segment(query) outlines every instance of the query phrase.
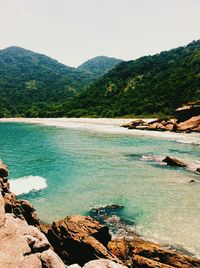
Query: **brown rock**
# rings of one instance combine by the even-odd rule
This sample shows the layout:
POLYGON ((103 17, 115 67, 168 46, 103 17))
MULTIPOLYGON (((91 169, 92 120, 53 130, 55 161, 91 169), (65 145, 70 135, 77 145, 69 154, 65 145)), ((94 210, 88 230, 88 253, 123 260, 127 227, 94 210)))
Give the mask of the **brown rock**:
POLYGON ((181 268, 185 268, 200 267, 200 260, 187 256, 179 254, 173 251, 169 250, 163 248, 157 244, 145 241, 138 237, 134 237, 130 242, 124 239, 119 239, 111 241, 108 246, 111 251, 129 267, 147 267, 151 268, 156 267, 167 268, 172 267, 181 268))
POLYGON ((48 232, 47 236, 56 253, 57 253, 66 264, 78 263, 80 266, 91 260, 95 259, 104 258, 116 261, 117 259, 107 250, 107 245, 111 238, 107 227, 101 225, 90 217, 78 216, 70 216, 72 217, 67 217, 63 220, 53 223, 52 228, 48 232))
POLYGON ((199 131, 200 121, 200 115, 193 117, 189 119, 188 120, 178 124, 177 126, 177 130, 180 132, 193 131, 193 129, 197 132, 199 131))
POLYGON ((188 166, 183 162, 175 158, 172 158, 167 156, 167 157, 162 160, 162 162, 164 162, 171 166, 184 167, 188 166))
POLYGON ((0 176, 1 178, 9 176, 8 175, 8 171, 7 166, 3 164, 1 160, 0 161, 0 176))
POLYGON ((42 268, 66 268, 65 264, 62 261, 56 253, 50 249, 46 251, 45 251, 41 254, 40 258, 42 262, 42 268))
POLYGON ((200 168, 197 168, 196 171, 200 173, 200 168))

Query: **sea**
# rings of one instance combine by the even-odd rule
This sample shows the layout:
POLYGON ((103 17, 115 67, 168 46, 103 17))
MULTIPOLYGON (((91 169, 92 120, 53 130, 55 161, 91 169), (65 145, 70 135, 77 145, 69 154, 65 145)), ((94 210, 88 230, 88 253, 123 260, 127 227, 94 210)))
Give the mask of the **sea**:
POLYGON ((181 248, 193 256, 200 257, 200 174, 194 170, 200 166, 200 137, 193 140, 189 133, 184 140, 150 136, 130 135, 127 131, 122 133, 106 130, 109 126, 100 126, 106 131, 97 131, 84 128, 53 126, 39 124, 19 123, 0 123, 0 159, 9 167, 9 178, 11 189, 19 198, 29 200, 34 206, 41 221, 48 223, 75 214, 88 215, 92 209, 116 204, 124 207, 119 216, 127 221, 133 230, 146 239, 171 247, 181 248), (170 167, 161 161, 167 156, 175 157, 185 162, 189 166, 185 168, 170 167))

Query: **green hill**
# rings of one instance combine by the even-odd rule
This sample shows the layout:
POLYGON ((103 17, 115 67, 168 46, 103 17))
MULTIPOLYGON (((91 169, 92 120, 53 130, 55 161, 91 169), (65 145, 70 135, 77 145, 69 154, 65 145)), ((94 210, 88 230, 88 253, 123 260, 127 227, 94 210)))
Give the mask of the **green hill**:
POLYGON ((99 77, 103 75, 115 67, 118 63, 122 62, 122 60, 114 58, 103 56, 98 56, 87 61, 78 67, 78 69, 89 73, 94 75, 97 77, 99 77))
POLYGON ((184 103, 200 99, 200 40, 193 42, 186 46, 162 52, 153 56, 146 56, 132 61, 119 63, 116 67, 100 78, 71 102, 66 102, 63 108, 64 114, 68 116, 82 116, 113 117, 129 115, 139 115, 160 114, 169 115, 173 114, 175 108, 184 103))
POLYGON ((66 66, 44 55, 40 54, 18 47, 10 47, 6 49, 0 50, 0 101, 1 105, 0 112, 0 117, 13 116, 57 116, 61 115, 63 101, 73 97, 82 89, 92 81, 94 80, 94 76, 90 74, 77 69, 66 66))

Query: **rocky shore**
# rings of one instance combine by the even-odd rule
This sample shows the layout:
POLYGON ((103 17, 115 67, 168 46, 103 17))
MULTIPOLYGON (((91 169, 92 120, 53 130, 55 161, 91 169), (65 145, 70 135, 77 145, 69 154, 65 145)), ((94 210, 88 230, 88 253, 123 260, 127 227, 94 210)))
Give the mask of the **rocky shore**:
MULTIPOLYGON (((80 216, 78 215, 67 217, 62 220, 56 221, 51 225, 41 223, 37 216, 34 208, 28 201, 18 200, 14 194, 10 190, 9 183, 7 179, 8 173, 7 167, 1 162, 0 165, 0 267, 7 268, 63 268, 65 267, 78 268, 82 267, 87 268, 96 268, 100 267, 105 268, 142 267, 157 267, 164 268, 175 267, 179 268, 200 267, 200 260, 162 247, 157 244, 143 240, 140 236, 135 233, 131 237, 125 236, 112 238, 108 227, 89 216, 80 216)), ((114 209, 121 209, 120 206, 114 205, 107 208, 107 210, 114 209)), ((94 217, 94 213, 101 214, 101 210, 95 211, 90 212, 94 217)))
POLYGON ((149 122, 146 122, 140 119, 131 121, 131 122, 124 124, 120 125, 123 127, 130 129, 146 130, 153 131, 167 131, 181 133, 188 133, 195 132, 200 133, 200 102, 195 102, 176 109, 175 114, 176 118, 171 119, 165 118, 161 119, 153 120, 149 122))

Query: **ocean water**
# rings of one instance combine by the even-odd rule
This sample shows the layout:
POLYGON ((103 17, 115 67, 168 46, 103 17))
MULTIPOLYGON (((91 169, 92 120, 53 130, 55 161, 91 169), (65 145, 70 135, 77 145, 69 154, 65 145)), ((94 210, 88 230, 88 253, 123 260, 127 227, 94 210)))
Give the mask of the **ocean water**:
POLYGON ((126 219, 134 222, 133 228, 146 238, 164 244, 177 245, 200 257, 200 184, 199 175, 193 171, 200 165, 200 146, 190 143, 183 143, 157 138, 122 135, 111 133, 100 133, 83 130, 21 123, 0 123, 0 157, 9 167, 9 177, 11 184, 11 189, 22 198, 27 199, 34 205, 41 220, 50 223, 54 220, 62 218, 67 215, 78 214, 87 215, 90 209, 95 207, 115 204, 124 205, 122 216, 126 219), (188 163, 190 169, 168 167, 160 161, 167 155, 176 157, 188 163))

